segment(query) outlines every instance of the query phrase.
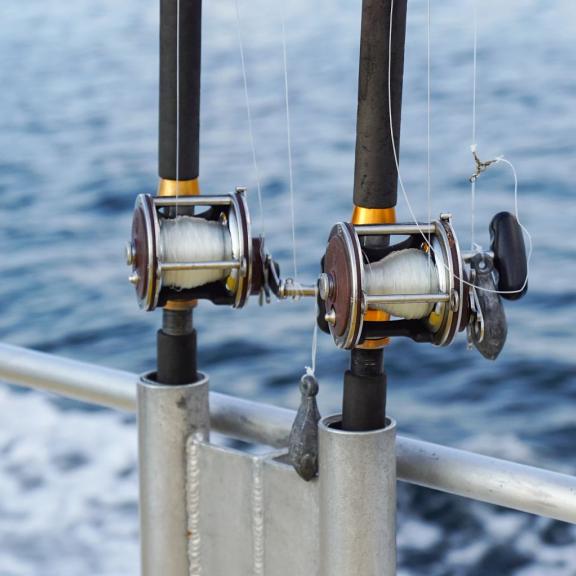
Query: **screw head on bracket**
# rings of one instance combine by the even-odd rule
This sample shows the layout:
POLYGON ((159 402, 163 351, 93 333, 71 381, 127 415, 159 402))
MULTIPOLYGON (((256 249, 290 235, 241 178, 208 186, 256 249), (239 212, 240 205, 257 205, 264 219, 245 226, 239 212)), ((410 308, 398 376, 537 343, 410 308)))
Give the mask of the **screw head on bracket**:
POLYGON ((336 324, 337 319, 336 315, 336 312, 333 308, 331 311, 325 314, 325 321, 332 326, 336 324))
POLYGON ((334 281, 331 275, 326 273, 322 273, 319 278, 318 283, 318 291, 320 298, 324 301, 329 298, 332 294, 334 287, 334 281))
POLYGON ((134 264, 135 260, 135 249, 134 244, 130 241, 126 243, 125 250, 125 255, 126 263, 128 266, 132 266, 134 264))
POLYGON ((453 312, 457 312, 460 304, 460 300, 458 292, 456 290, 452 290, 450 294, 450 305, 451 309, 453 312))

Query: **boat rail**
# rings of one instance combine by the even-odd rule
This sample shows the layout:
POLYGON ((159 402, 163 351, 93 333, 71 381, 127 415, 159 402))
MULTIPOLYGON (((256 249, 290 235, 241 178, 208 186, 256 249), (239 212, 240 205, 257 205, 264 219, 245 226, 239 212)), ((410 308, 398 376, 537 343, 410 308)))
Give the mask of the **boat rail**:
MULTIPOLYGON (((398 480, 451 494, 524 512, 576 524, 576 477, 532 466, 402 436, 398 436, 396 446, 398 480)), ((130 412, 136 411, 138 375, 129 372, 111 369, 6 344, 0 344, 0 380, 10 384, 41 390, 94 405, 130 412)), ((212 430, 232 438, 279 448, 286 447, 295 411, 210 391, 210 425, 212 430)))

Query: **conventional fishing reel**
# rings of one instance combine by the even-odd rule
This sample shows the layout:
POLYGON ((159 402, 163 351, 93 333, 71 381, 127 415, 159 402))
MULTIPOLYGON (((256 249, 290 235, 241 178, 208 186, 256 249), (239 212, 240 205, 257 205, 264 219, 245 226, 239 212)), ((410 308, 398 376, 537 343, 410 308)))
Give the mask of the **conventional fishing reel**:
POLYGON ((462 254, 448 213, 442 214, 439 220, 424 224, 400 224, 356 225, 341 223, 334 226, 329 237, 318 286, 320 327, 332 335, 337 346, 346 350, 390 337, 408 337, 418 342, 429 342, 438 346, 448 346, 458 332, 468 329, 469 340, 484 356, 495 359, 506 340, 506 321, 501 298, 516 299, 525 294, 527 265, 522 230, 513 214, 503 212, 494 217, 490 226, 492 241, 491 251, 462 254), (365 317, 369 310, 382 310, 396 319, 387 321, 367 321, 365 317), (405 240, 395 244, 390 243, 393 236, 408 236, 405 240))
POLYGON ((137 197, 133 218, 131 240, 127 246, 126 261, 132 268, 130 282, 134 284, 140 307, 149 311, 163 306, 169 301, 209 300, 216 304, 231 305, 236 308, 243 308, 250 294, 257 294, 264 290, 264 264, 266 257, 262 240, 251 236, 250 218, 244 188, 238 188, 234 194, 214 196, 210 195, 158 197, 142 194, 137 197))

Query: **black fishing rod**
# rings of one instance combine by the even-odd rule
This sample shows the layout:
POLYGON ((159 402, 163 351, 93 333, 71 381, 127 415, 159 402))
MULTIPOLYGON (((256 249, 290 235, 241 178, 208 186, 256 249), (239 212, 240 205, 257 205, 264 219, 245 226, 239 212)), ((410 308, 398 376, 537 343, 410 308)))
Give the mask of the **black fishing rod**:
MULTIPOLYGON (((202 0, 160 0, 160 58, 158 169, 160 179, 159 196, 185 196, 198 194, 200 125, 201 47, 202 11, 202 0)), ((157 381, 164 384, 185 384, 197 381, 197 338, 193 323, 194 301, 167 301, 163 309, 163 324, 157 335, 157 381)))
MULTIPOLYGON (((399 153, 404 62, 407 0, 363 0, 362 9, 354 187, 354 209, 352 223, 356 225, 394 223, 398 178, 395 156, 399 153)), ((371 341, 352 349, 350 369, 345 372, 342 414, 342 426, 344 430, 357 431, 379 429, 386 426, 386 401, 387 381, 384 365, 383 347, 387 339, 371 341)), ((370 249, 386 248, 388 236, 365 237, 363 248, 370 249)), ((370 310, 365 315, 366 322, 387 320, 388 315, 378 310, 370 310)))
MULTIPOLYGON (((350 369, 345 372, 341 428, 348 431, 366 431, 386 428, 386 379, 383 350, 390 337, 409 337, 413 341, 448 346, 458 332, 467 332, 469 342, 486 358, 495 360, 506 342, 507 324, 502 299, 516 300, 525 294, 527 287, 527 261, 522 228, 515 215, 505 212, 498 213, 490 223, 491 247, 486 251, 478 248, 469 253, 461 252, 450 213, 441 213, 439 219, 425 223, 396 223, 395 212, 397 193, 407 0, 363 0, 362 15, 354 192, 354 209, 351 222, 339 222, 331 230, 322 264, 323 271, 318 284, 319 327, 331 333, 337 346, 351 351, 350 369), (408 237, 399 242, 391 243, 392 236, 408 237)), ((475 153, 476 170, 471 182, 496 161, 482 162, 475 153)))
POLYGON ((160 0, 160 56, 158 169, 162 188, 162 181, 168 181, 174 193, 175 182, 179 181, 179 194, 198 193, 200 125, 201 49, 202 9, 202 0, 160 0))
POLYGON ((132 267, 130 282, 134 285, 140 307, 148 311, 163 307, 163 324, 157 335, 157 381, 162 384, 175 385, 194 383, 198 379, 196 331, 193 326, 193 310, 198 300, 208 300, 215 304, 242 308, 250 295, 259 295, 265 301, 273 289, 281 289, 269 279, 268 269, 277 274, 277 268, 265 250, 263 238, 252 238, 248 205, 244 188, 239 186, 233 194, 199 195, 199 172, 201 56, 202 2, 198 0, 160 0, 160 70, 158 172, 160 177, 157 195, 141 194, 137 197, 133 218, 131 239, 127 247, 127 264, 132 267))

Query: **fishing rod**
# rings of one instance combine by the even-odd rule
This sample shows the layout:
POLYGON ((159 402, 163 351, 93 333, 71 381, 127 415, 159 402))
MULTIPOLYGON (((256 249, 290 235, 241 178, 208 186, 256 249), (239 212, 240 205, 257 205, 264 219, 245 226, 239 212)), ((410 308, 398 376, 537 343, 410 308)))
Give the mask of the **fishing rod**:
POLYGON ((192 312, 198 300, 209 300, 215 304, 243 308, 250 295, 260 295, 260 302, 269 301, 272 292, 280 298, 295 297, 302 293, 316 295, 315 287, 295 286, 293 282, 280 280, 278 266, 266 252, 263 237, 253 237, 245 188, 238 187, 233 194, 213 195, 200 195, 199 170, 202 0, 160 0, 160 65, 158 171, 160 179, 156 196, 142 194, 137 197, 133 218, 131 239, 126 248, 126 262, 133 269, 129 280, 134 286, 140 307, 145 311, 163 308, 163 324, 157 335, 157 382, 176 385, 195 382, 197 378, 197 345, 192 312))
MULTIPOLYGON (((318 322, 321 329, 330 333, 338 347, 351 351, 351 368, 345 373, 341 425, 343 430, 356 431, 375 430, 386 426, 386 375, 383 364, 383 349, 390 337, 408 337, 415 341, 445 346, 451 343, 457 332, 467 330, 469 341, 486 358, 495 359, 503 348, 507 333, 506 319, 501 299, 519 299, 527 291, 527 262, 522 227, 514 215, 507 212, 498 213, 490 223, 491 246, 489 251, 461 252, 450 214, 445 212, 434 222, 401 224, 394 222, 397 193, 407 0, 363 0, 362 13, 354 190, 354 209, 351 221, 336 224, 330 232, 318 286, 318 322), (392 237, 408 237, 392 244, 392 237)), ((474 180, 493 162, 482 162, 473 149, 476 166, 474 180)))

